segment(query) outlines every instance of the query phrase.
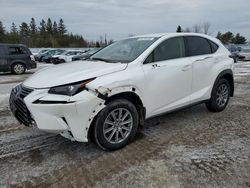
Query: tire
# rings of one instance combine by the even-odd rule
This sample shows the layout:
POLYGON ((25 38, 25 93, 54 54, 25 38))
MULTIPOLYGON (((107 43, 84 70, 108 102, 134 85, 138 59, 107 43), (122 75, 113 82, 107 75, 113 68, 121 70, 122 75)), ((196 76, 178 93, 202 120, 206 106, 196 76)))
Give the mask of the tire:
POLYGON ((21 75, 19 74, 24 74, 26 70, 26 66, 25 68, 24 64, 20 63, 16 63, 14 64, 13 64, 11 68, 11 72, 14 74, 21 75))
POLYGON ((94 132, 94 140, 99 147, 104 150, 116 150, 122 148, 128 144, 132 140, 136 134, 138 128, 139 118, 138 112, 136 108, 130 101, 123 99, 116 99, 107 104, 107 105, 98 115, 95 123, 94 132))
POLYGON ((222 78, 215 84, 212 91, 210 100, 206 102, 206 106, 209 111, 215 112, 219 112, 223 111, 226 107, 229 101, 231 88, 230 89, 230 85, 228 81, 228 80, 222 78))

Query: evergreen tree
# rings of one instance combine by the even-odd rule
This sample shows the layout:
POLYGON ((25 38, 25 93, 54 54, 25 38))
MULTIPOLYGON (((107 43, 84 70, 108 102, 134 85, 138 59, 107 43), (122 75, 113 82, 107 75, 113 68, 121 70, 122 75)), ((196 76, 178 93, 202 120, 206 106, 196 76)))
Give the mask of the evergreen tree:
POLYGON ((33 37, 35 34, 37 34, 37 28, 36 23, 34 18, 31 18, 30 25, 30 32, 33 37))
POLYGON ((242 37, 239 33, 237 33, 234 39, 234 42, 232 43, 237 44, 245 44, 246 43, 246 39, 243 35, 242 37))
POLYGON ((29 46, 31 46, 31 42, 30 33, 29 25, 25 22, 22 22, 20 26, 19 25, 20 29, 19 28, 20 32, 19 30, 20 35, 20 42, 29 46))
POLYGON ((59 35, 64 36, 62 35, 66 34, 67 30, 66 29, 66 25, 65 27, 64 22, 62 18, 61 18, 59 22, 58 29, 58 31, 59 35))
POLYGON ((221 40, 223 44, 227 44, 235 42, 233 41, 234 37, 233 33, 228 31, 228 33, 227 31, 224 35, 223 33, 221 40))
POLYGON ((40 23, 40 25, 39 29, 40 35, 44 37, 46 34, 46 24, 43 18, 40 23))
POLYGON ((18 31, 16 26, 14 22, 13 21, 11 27, 10 32, 13 34, 18 34, 18 31))
POLYGON ((180 25, 177 27, 176 33, 177 32, 178 33, 182 32, 182 29, 180 25))
POLYGON ((95 46, 96 48, 100 48, 101 47, 99 42, 97 40, 95 46))
POLYGON ((9 33, 10 37, 9 39, 11 43, 19 43, 18 29, 17 28, 14 22, 13 22, 10 29, 10 35, 9 33))
POLYGON ((46 29, 47 33, 52 35, 53 33, 53 29, 52 22, 50 18, 48 18, 46 26, 46 29))
POLYGON ((58 34, 58 28, 57 23, 58 22, 54 21, 53 26, 53 34, 56 35, 58 34))
POLYGON ((20 36, 23 37, 28 37, 30 32, 28 24, 26 22, 22 22, 20 26, 20 36))
POLYGON ((0 21, 0 35, 4 35, 5 33, 5 28, 2 23, 2 21, 0 21))
POLYGON ((5 42, 5 38, 6 38, 5 34, 6 30, 5 32, 5 27, 3 25, 2 21, 0 21, 0 42, 5 42))

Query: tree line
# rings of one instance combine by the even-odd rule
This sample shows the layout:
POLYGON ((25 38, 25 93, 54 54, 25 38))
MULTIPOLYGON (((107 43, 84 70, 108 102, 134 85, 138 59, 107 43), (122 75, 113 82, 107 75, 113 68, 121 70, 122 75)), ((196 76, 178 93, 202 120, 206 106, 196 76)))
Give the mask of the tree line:
POLYGON ((23 22, 18 26, 13 22, 8 32, 0 20, 0 42, 5 43, 21 43, 26 45, 29 47, 55 47, 53 48, 62 47, 102 47, 108 44, 114 42, 111 40, 107 41, 105 34, 105 40, 95 41, 88 41, 84 39, 82 35, 68 33, 66 26, 62 18, 58 21, 60 22, 52 21, 49 17, 46 22, 43 18, 38 25, 35 19, 32 17, 29 23, 23 22))
MULTIPOLYGON (((216 38, 220 40, 223 44, 245 44, 247 43, 247 39, 239 33, 235 34, 233 34, 233 33, 229 31, 225 33, 218 32, 216 38)), ((176 32, 188 32, 201 33, 209 35, 211 35, 210 28, 210 23, 206 22, 202 24, 196 24, 192 27, 187 27, 186 29, 182 29, 182 27, 180 26, 178 26, 176 32)))
POLYGON ((235 36, 232 32, 229 31, 225 33, 224 34, 220 32, 218 32, 216 38, 217 38, 224 44, 246 44, 247 41, 246 38, 239 33, 238 32, 235 36))

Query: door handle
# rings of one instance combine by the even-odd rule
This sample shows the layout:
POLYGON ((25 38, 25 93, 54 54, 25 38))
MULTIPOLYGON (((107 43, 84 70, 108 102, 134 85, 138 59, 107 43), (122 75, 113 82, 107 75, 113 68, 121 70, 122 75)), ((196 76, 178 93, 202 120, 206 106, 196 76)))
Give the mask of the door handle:
POLYGON ((189 64, 187 65, 186 65, 182 67, 182 71, 186 71, 190 69, 191 67, 191 65, 189 64))
POLYGON ((152 64, 152 67, 155 68, 160 67, 158 64, 152 64))

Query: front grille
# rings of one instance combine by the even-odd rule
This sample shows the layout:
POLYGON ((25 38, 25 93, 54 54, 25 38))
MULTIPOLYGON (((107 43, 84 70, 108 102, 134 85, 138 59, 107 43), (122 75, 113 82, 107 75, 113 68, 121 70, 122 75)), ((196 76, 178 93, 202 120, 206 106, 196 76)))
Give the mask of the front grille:
POLYGON ((20 123, 25 125, 27 126, 31 125, 33 120, 32 119, 31 115, 23 99, 33 91, 33 89, 27 88, 22 85, 19 85, 12 89, 9 102, 10 104, 10 108, 13 114, 20 123))

